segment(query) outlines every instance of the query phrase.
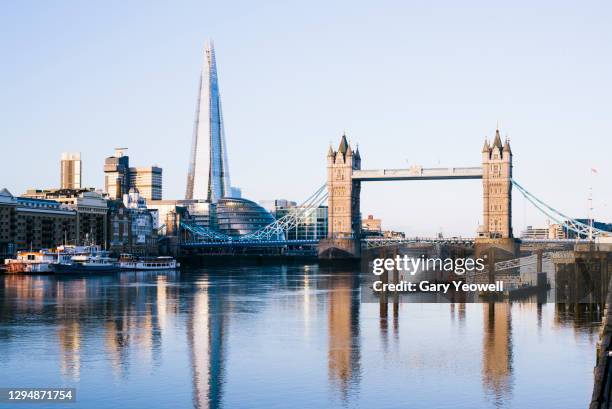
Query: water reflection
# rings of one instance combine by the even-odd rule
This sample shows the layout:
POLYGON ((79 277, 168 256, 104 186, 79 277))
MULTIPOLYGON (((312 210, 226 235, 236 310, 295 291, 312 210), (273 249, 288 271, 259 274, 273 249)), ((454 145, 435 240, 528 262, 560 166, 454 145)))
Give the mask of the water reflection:
MULTIPOLYGON (((566 401, 573 404, 587 398, 597 333, 603 305, 516 303, 464 304, 400 304, 392 297, 380 304, 360 304, 360 276, 352 272, 323 270, 316 266, 296 267, 211 268, 185 272, 129 273, 100 277, 6 276, 0 277, 0 371, 13 374, 14 386, 37 385, 56 378, 63 384, 78 386, 81 398, 74 408, 94 407, 97 399, 106 399, 110 405, 128 409, 146 406, 165 408, 192 406, 196 408, 269 407, 281 402, 298 407, 399 407, 412 400, 403 398, 412 393, 421 407, 541 407, 547 387, 531 403, 520 401, 520 385, 529 383, 524 374, 558 361, 553 357, 534 355, 530 348, 558 348, 575 357, 568 372, 555 374, 566 383, 569 377, 576 388, 566 401), (98 387, 111 379, 134 399, 126 402, 98 387), (451 374, 461 375, 447 385, 449 395, 425 393, 451 374), (289 356, 296 361, 290 372, 276 375, 283 368, 277 356, 289 356), (257 337, 258 357, 250 353, 249 341, 257 337), (36 357, 40 369, 20 365, 36 357)), ((544 385, 555 383, 553 374, 544 385)))
POLYGON ((224 345, 225 327, 225 308, 229 307, 225 301, 225 296, 215 291, 216 287, 210 287, 208 281, 201 281, 196 284, 193 300, 193 307, 189 309, 188 328, 188 341, 191 353, 191 358, 193 382, 193 399, 194 407, 198 409, 219 407, 221 402, 223 377, 223 367, 225 351, 224 345), (208 295, 212 291, 212 297, 208 295))
POLYGON ((493 396, 496 406, 500 406, 508 397, 511 392, 512 356, 512 336, 511 309, 509 303, 488 303, 483 306, 484 321, 483 338, 483 383, 487 391, 493 396))
POLYGON ((359 327, 359 311, 360 301, 358 291, 358 282, 356 275, 346 274, 330 275, 329 280, 328 321, 329 347, 328 356, 328 367, 330 384, 338 390, 343 401, 347 401, 351 387, 357 387, 359 376, 360 350, 359 327))

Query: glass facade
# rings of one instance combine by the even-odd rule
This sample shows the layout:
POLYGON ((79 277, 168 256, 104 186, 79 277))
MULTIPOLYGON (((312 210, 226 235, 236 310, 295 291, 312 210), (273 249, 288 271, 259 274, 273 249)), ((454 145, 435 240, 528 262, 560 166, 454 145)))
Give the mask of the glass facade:
POLYGON ((162 200, 162 168, 155 166, 150 167, 138 167, 140 168, 133 167, 129 168, 129 186, 138 189, 141 196, 148 200, 162 200))
MULTIPOLYGON (((327 237, 328 210, 327 206, 320 206, 319 208, 313 209, 305 214, 297 225, 285 231, 285 236, 287 240, 320 240, 327 237)), ((300 207, 280 207, 276 209, 276 218, 279 219, 286 215, 295 213, 302 210, 300 207)))
POLYGON ((197 103, 196 114, 187 181, 186 199, 203 199, 215 204, 221 197, 232 197, 224 127, 219 89, 214 46, 211 41, 205 48, 204 62, 200 81, 199 94, 197 103))
POLYGON ((274 218, 267 210, 250 200, 238 198, 223 198, 218 200, 216 208, 217 224, 217 229, 222 233, 233 236, 238 236, 252 233, 274 222, 274 218))

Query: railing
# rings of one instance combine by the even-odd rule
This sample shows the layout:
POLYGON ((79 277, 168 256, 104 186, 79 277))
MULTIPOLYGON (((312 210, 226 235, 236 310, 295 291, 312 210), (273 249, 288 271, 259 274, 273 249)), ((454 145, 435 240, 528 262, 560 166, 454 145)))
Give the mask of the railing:
POLYGON ((461 237, 445 238, 417 237, 411 238, 367 238, 361 240, 362 246, 369 249, 394 245, 407 244, 449 244, 466 245, 470 246, 474 244, 475 240, 474 238, 463 238, 461 237))
POLYGON ((424 168, 420 166, 414 166, 404 169, 388 169, 366 170, 357 170, 353 171, 352 179, 359 180, 395 180, 425 179, 429 178, 438 179, 450 178, 451 179, 459 179, 463 178, 470 179, 481 178, 483 173, 482 167, 459 167, 437 168, 424 168))

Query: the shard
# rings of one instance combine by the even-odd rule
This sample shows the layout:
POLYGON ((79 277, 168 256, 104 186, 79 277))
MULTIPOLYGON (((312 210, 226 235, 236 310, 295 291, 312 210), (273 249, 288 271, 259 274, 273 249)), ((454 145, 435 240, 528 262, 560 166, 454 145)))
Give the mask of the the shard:
POLYGON ((206 44, 204 51, 204 61, 200 81, 189 167, 187 180, 186 199, 201 199, 216 203, 221 197, 231 197, 231 188, 223 120, 217 73, 214 45, 212 41, 206 44))

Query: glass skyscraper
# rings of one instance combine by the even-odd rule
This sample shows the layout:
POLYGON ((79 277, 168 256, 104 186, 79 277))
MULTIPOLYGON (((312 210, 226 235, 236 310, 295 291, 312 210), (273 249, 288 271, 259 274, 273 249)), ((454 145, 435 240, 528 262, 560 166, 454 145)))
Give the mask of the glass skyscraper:
POLYGON ((220 198, 232 196, 222 113, 217 74, 214 46, 211 40, 205 47, 203 68, 201 74, 190 160, 187 180, 186 199, 195 199, 206 200, 215 204, 220 198))

